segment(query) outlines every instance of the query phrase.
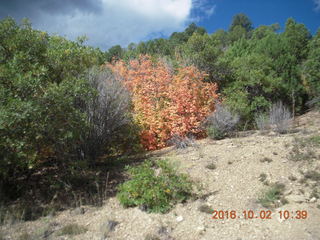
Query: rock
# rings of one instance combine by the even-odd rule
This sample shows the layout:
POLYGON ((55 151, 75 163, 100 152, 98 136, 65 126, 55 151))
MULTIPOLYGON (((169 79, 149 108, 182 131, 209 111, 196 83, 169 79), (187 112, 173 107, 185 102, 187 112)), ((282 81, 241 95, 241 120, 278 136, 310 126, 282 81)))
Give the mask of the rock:
POLYGON ((119 222, 111 220, 109 220, 105 222, 100 226, 100 230, 102 233, 102 237, 106 239, 107 238, 108 238, 109 233, 114 231, 115 227, 119 224, 119 222))
POLYGON ((310 203, 315 203, 317 200, 318 199, 314 197, 310 199, 310 203))
POLYGON ((176 219, 177 222, 181 222, 185 219, 181 216, 178 216, 176 219))
POLYGON ((144 204, 143 204, 138 207, 141 211, 146 212, 148 211, 148 206, 144 204))
POLYGON ((120 223, 116 221, 109 220, 106 225, 108 233, 109 232, 114 231, 115 227, 120 223))
POLYGON ((290 202, 301 203, 306 201, 306 197, 301 195, 290 195, 285 198, 290 202))
POLYGON ((198 227, 197 228, 197 232, 200 233, 206 231, 206 228, 204 226, 200 226, 198 227))
POLYGON ((168 235, 169 233, 169 229, 168 231, 167 227, 161 226, 158 231, 158 234, 161 235, 168 235))

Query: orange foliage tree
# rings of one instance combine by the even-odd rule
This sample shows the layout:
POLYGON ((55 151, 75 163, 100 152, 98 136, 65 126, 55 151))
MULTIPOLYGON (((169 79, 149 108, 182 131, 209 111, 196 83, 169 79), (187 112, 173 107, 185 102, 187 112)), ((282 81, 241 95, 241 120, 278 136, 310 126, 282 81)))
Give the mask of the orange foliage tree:
POLYGON ((124 79, 124 83, 132 93, 133 99, 133 109, 136 121, 142 128, 141 136, 141 141, 144 147, 148 150, 158 149, 166 146, 167 142, 172 136, 177 135, 183 137, 188 134, 192 134, 197 137, 201 137, 205 134, 200 127, 200 124, 208 114, 214 110, 214 103, 218 98, 217 89, 217 85, 212 83, 207 83, 203 81, 205 74, 193 66, 185 67, 180 67, 173 72, 163 61, 152 61, 151 57, 145 55, 126 64, 122 61, 118 61, 111 65, 108 65, 115 73, 120 75, 124 79))

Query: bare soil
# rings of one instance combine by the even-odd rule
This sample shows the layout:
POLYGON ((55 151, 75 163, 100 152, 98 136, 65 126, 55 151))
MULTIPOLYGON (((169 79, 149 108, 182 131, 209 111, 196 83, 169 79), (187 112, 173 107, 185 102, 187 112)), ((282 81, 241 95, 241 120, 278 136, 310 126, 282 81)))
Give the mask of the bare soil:
POLYGON ((302 181, 305 173, 310 170, 320 171, 320 149, 313 149, 317 158, 309 161, 292 161, 289 156, 292 149, 294 138, 302 138, 316 135, 320 136, 320 114, 316 112, 310 112, 296 119, 294 132, 282 135, 272 132, 265 132, 253 131, 239 134, 237 137, 216 141, 208 139, 197 141, 195 145, 182 150, 171 148, 164 149, 150 154, 166 158, 175 163, 179 171, 186 173, 203 188, 200 197, 176 206, 167 214, 151 214, 141 210, 137 207, 124 209, 115 197, 108 198, 101 207, 84 206, 80 209, 63 211, 52 217, 46 217, 33 221, 1 226, 2 239, 81 239, 100 240, 104 239, 131 240, 151 239, 200 240, 247 240, 252 239, 285 240, 315 240, 320 239, 320 200, 312 196, 312 189, 320 183, 312 180, 302 181), (285 204, 276 201, 273 208, 268 209, 263 207, 258 200, 264 191, 269 188, 271 184, 276 182, 285 184, 284 196, 289 202, 285 204), (236 211, 237 215, 236 219, 226 218, 226 212, 222 219, 212 219, 213 215, 198 210, 203 205, 218 211, 236 211), (77 235, 58 235, 61 228, 69 224, 77 224, 88 230, 84 233, 77 235), (256 218, 261 211, 271 211, 270 219, 264 219, 256 218), (253 210, 255 214, 254 219, 244 219, 243 211, 253 210), (287 220, 280 218, 279 211, 289 210, 290 216, 287 220), (298 211, 306 211, 308 215, 306 219, 296 219, 298 211), (264 183, 259 180, 261 174, 267 175, 264 183), (208 169, 207 166, 212 163, 216 164, 216 169, 208 169))

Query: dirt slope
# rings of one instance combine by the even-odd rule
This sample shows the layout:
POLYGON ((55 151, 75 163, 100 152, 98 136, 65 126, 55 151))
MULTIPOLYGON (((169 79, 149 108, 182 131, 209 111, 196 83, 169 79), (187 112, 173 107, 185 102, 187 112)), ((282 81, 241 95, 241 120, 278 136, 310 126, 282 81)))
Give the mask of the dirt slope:
POLYGON ((310 170, 320 171, 320 149, 312 149, 316 155, 315 159, 307 161, 291 161, 289 154, 293 147, 293 139, 320 135, 320 115, 314 111, 296 119, 295 133, 281 135, 271 132, 262 134, 258 132, 250 132, 247 136, 217 141, 206 139, 199 141, 192 147, 182 150, 170 148, 155 153, 176 163, 179 170, 189 174, 191 178, 201 184, 203 188, 203 195, 201 199, 191 200, 184 204, 180 204, 167 214, 149 214, 137 208, 124 209, 115 198, 109 198, 101 208, 95 208, 84 205, 85 212, 65 211, 60 213, 56 216, 43 218, 36 221, 3 226, 2 230, 4 239, 17 239, 24 232, 47 239, 87 239, 94 240, 108 239, 139 240, 144 239, 207 240, 222 239, 247 240, 252 239, 315 240, 320 239, 320 200, 311 196, 313 188, 320 183, 312 180, 304 181, 306 172, 310 170), (276 202, 271 211, 271 219, 244 219, 242 213, 246 210, 253 210, 257 215, 262 210, 269 211, 256 201, 269 186, 277 181, 285 185, 284 196, 289 202, 284 205, 276 202), (236 211, 238 216, 234 219, 212 219, 212 215, 198 210, 203 204, 215 210, 236 211), (89 229, 86 233, 74 236, 58 236, 57 231, 69 223, 76 223, 89 229), (290 218, 297 216, 296 211, 306 211, 309 216, 305 219, 298 219, 290 218), (291 216, 288 220, 280 219, 280 210, 288 210, 291 216), (207 166, 213 162, 217 169, 208 169, 207 166), (261 173, 267 177, 263 184, 261 173), (118 222, 110 225, 110 220, 118 222))

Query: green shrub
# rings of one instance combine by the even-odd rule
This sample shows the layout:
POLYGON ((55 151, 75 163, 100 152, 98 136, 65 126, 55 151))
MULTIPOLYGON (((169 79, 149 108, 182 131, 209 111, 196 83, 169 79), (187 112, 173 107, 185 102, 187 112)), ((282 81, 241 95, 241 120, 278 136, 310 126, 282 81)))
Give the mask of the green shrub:
POLYGON ((192 183, 186 175, 177 173, 168 161, 164 160, 153 161, 149 160, 138 166, 128 168, 128 172, 132 178, 119 186, 119 191, 117 196, 121 204, 126 207, 141 206, 146 207, 149 212, 159 212, 163 213, 168 211, 172 206, 174 204, 178 202, 184 201, 191 196, 192 187, 192 183))
POLYGON ((280 199, 282 203, 286 203, 285 202, 284 198, 282 201, 283 192, 285 188, 285 185, 279 183, 275 183, 265 192, 262 195, 259 199, 259 201, 263 207, 269 208, 274 206, 276 201, 280 199))
POLYGON ((89 127, 86 115, 82 105, 94 95, 94 90, 90 86, 84 74, 88 68, 101 63, 101 52, 77 42, 73 42, 57 36, 50 37, 47 33, 31 29, 31 25, 26 21, 19 25, 15 23, 13 19, 9 18, 0 21, 0 57, 4 60, 0 62, 0 97, 1 101, 0 110, 0 181, 13 175, 17 176, 23 172, 33 169, 40 163, 52 158, 61 162, 78 159, 80 155, 79 147, 89 127))
POLYGON ((208 127, 207 129, 207 133, 208 135, 211 139, 220 140, 225 138, 226 134, 217 128, 213 127, 208 127))

